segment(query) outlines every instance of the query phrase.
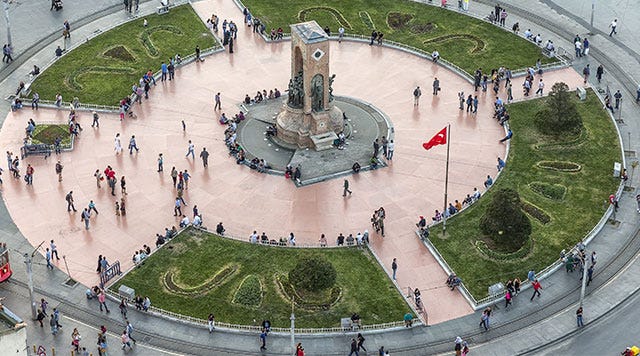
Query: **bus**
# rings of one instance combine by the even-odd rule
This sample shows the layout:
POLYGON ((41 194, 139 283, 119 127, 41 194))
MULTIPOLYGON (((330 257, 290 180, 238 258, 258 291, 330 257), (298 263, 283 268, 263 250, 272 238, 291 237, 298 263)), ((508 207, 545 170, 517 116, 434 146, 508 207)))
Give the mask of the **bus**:
POLYGON ((9 279, 12 274, 12 272, 9 261, 9 251, 7 248, 6 243, 0 243, 0 282, 3 282, 9 279))

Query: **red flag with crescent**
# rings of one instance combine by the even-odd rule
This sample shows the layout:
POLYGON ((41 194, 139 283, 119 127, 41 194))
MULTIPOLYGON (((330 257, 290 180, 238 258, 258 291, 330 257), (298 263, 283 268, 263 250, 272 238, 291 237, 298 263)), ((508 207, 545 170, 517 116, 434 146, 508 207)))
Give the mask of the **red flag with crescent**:
POLYGON ((427 142, 423 143, 423 149, 428 150, 435 146, 440 145, 446 144, 447 142, 447 128, 445 127, 434 136, 427 142))

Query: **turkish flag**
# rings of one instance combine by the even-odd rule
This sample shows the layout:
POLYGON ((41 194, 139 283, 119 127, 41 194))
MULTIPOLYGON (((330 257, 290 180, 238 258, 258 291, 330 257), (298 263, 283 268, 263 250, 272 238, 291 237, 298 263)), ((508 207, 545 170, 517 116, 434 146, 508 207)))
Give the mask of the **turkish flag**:
POLYGON ((440 131, 432 138, 427 142, 423 143, 424 150, 428 150, 435 146, 440 145, 442 145, 447 143, 447 128, 445 127, 440 131))

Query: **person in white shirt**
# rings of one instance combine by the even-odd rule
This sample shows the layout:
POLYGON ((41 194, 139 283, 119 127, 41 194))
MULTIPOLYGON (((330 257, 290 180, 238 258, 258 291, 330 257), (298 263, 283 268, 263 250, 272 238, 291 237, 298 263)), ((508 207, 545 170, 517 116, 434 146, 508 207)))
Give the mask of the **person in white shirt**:
POLYGON ((180 227, 184 227, 188 226, 190 222, 188 217, 184 215, 183 214, 183 218, 180 223, 180 227))
POLYGON ((200 227, 202 224, 202 220, 200 216, 201 215, 196 215, 193 220, 192 224, 196 227, 200 227))
POLYGON ((338 39, 339 43, 341 42, 344 36, 345 30, 343 27, 340 27, 338 30, 339 37, 338 39))
POLYGON ((436 50, 434 50, 431 55, 432 59, 433 62, 437 62, 439 60, 440 56, 438 51, 436 50))

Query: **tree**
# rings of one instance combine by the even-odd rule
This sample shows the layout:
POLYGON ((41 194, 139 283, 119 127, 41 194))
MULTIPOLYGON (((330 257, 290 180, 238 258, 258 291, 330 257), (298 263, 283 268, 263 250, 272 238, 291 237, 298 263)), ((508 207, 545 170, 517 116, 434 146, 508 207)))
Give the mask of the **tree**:
POLYGON ((531 224, 529 218, 521 209, 521 203, 519 195, 515 190, 508 188, 504 188, 493 192, 493 197, 480 221, 480 228, 484 235, 490 238, 495 242, 508 250, 515 250, 521 247, 525 243, 531 232, 531 224))
POLYGON ((289 282, 297 288, 308 291, 317 292, 331 287, 335 284, 337 273, 333 265, 328 261, 318 257, 308 257, 306 258, 302 258, 288 274, 289 282))
POLYGON ((575 134, 579 133, 583 126, 581 118, 577 110, 575 102, 572 100, 568 85, 562 82, 554 84, 548 98, 545 102, 545 107, 534 115, 534 122, 538 130, 543 134, 557 136, 568 134, 575 134))

